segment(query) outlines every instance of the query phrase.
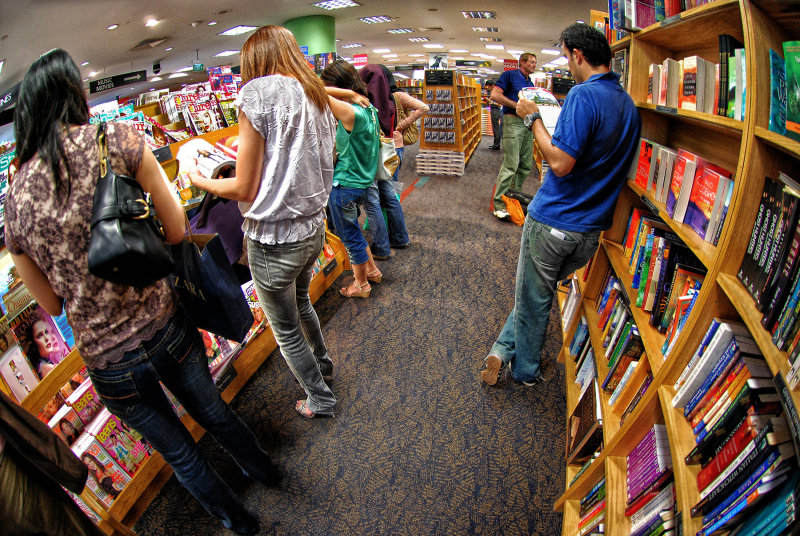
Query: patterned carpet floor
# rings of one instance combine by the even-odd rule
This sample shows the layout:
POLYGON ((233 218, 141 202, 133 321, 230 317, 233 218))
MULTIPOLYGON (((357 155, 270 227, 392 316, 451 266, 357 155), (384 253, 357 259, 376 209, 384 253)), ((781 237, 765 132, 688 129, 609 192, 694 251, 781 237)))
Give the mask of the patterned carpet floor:
MULTIPOLYGON (((350 272, 345 272, 315 305, 335 367, 332 388, 338 400, 335 419, 304 420, 294 412, 294 401, 303 396, 278 350, 272 355, 232 403, 285 473, 280 487, 271 489, 248 480, 214 441, 204 437, 200 445, 250 510, 259 516, 264 535, 410 535, 560 535, 562 514, 553 511, 553 504, 564 490, 565 403, 563 366, 555 361, 562 342, 557 307, 553 307, 543 363, 545 383, 528 388, 503 377, 494 388, 479 382, 481 364, 512 306, 521 227, 495 219, 489 211, 490 195, 503 153, 489 150, 490 138, 485 136, 462 177, 418 177, 414 164, 415 148, 407 148, 400 179, 407 188, 420 179, 402 203, 412 244, 380 264, 385 282, 374 285, 370 299, 345 299, 337 292, 350 272)), ((139 535, 232 535, 204 511, 173 476, 133 528, 139 535)), ((539 185, 535 170, 522 189, 531 195, 539 185)))

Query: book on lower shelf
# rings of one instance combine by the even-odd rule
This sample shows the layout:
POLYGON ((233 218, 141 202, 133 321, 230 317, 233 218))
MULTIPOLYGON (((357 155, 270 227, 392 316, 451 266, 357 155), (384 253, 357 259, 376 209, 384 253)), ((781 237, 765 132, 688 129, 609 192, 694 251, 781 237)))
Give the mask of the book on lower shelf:
POLYGON ((599 392, 596 381, 592 381, 590 386, 580 398, 568 420, 568 431, 566 445, 566 458, 567 464, 581 463, 591 458, 602 446, 603 435, 602 430, 603 421, 601 411, 599 392))
MULTIPOLYGON (((578 534, 587 534, 591 533, 601 525, 605 519, 606 499, 606 493, 605 478, 602 478, 585 496, 581 498, 579 505, 579 511, 578 534)), ((601 533, 598 529, 598 533, 601 533)))

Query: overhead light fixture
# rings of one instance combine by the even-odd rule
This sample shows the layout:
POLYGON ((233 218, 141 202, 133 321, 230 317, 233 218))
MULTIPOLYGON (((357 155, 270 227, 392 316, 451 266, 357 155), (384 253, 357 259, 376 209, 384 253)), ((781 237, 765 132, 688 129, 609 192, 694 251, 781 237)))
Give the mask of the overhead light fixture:
POLYGON ((350 7, 360 6, 360 4, 351 0, 327 0, 311 4, 313 6, 328 10, 340 9, 350 7))
POLYGON ((397 29, 393 29, 387 30, 387 33, 396 34, 402 34, 413 33, 416 31, 410 28, 395 28, 397 29))
POLYGON ((364 45, 360 43, 349 43, 351 44, 342 45, 341 49, 342 48, 346 49, 353 48, 363 47, 364 45))
POLYGON ((499 50, 503 50, 504 48, 504 46, 499 44, 488 44, 484 46, 488 49, 499 50))
POLYGON ((543 68, 549 68, 554 69, 558 67, 557 65, 551 62, 544 65, 543 68))
POLYGON ((380 15, 378 16, 374 16, 359 18, 359 20, 367 24, 382 23, 390 22, 395 20, 394 18, 384 15, 380 15))
POLYGON ((477 27, 473 26, 473 30, 479 32, 491 32, 496 33, 500 30, 496 27, 477 27))
POLYGON ((408 38, 410 42, 428 42, 431 40, 427 37, 410 37, 412 38, 408 38))
POLYGON ((91 78, 97 75, 98 73, 95 71, 91 71, 93 72, 90 72, 88 76, 90 77, 88 78, 91 78))
POLYGON ((159 81, 163 80, 163 78, 159 76, 155 76, 150 79, 150 81, 159 81))
POLYGON ((426 54, 416 53, 412 54, 407 55, 410 57, 426 57, 426 54))
POLYGON ((406 79, 410 78, 408 76, 401 73, 395 72, 394 71, 393 76, 396 78, 406 79))
POLYGON ((469 51, 465 49, 450 49, 449 52, 454 53, 469 53, 469 51))
POLYGON ((2 73, 2 69, 4 65, 5 60, 0 60, 0 74, 2 73))
POLYGON ((381 56, 384 58, 397 58, 398 56, 398 54, 393 53, 391 54, 385 54, 381 56))
POLYGON ((559 56, 563 53, 559 50, 553 49, 543 49, 540 51, 544 54, 551 55, 559 56))
POLYGON ((173 47, 168 47, 164 50, 166 51, 170 51, 173 50, 173 47))
POLYGON ((228 29, 218 34, 218 35, 223 36, 236 36, 253 31, 258 28, 254 26, 244 25, 239 25, 228 29))
POLYGON ((510 54, 517 56, 521 55, 521 54, 525 52, 522 50, 517 50, 507 49, 507 52, 510 54))
POLYGON ((496 19, 496 13, 492 11, 462 11, 462 13, 465 18, 482 19, 496 19))
POLYGON ((479 37, 480 41, 485 42, 502 42, 502 38, 486 37, 479 37))
POLYGON ((217 25, 217 22, 215 21, 210 21, 208 24, 208 26, 212 26, 217 25))
POLYGON ((218 53, 213 56, 214 57, 224 57, 236 55, 240 53, 240 51, 238 50, 226 50, 218 53))
POLYGON ((585 24, 584 20, 577 20, 576 22, 581 24, 585 24))
POLYGON ((192 66, 189 66, 182 68, 175 71, 176 73, 192 71, 193 69, 193 67, 192 66))
POLYGON ((86 66, 90 64, 90 62, 89 61, 85 61, 81 63, 81 66, 86 66))
POLYGON ((421 45, 425 48, 434 49, 443 49, 444 47, 443 45, 439 44, 434 44, 430 43, 429 44, 425 44, 421 45))
POLYGON ((181 77, 185 77, 188 75, 183 72, 177 72, 168 76, 169 79, 179 78, 181 77))
POLYGON ((148 19, 145 25, 147 27, 151 27, 155 26, 160 22, 156 19, 154 19, 150 18, 152 19, 148 19))
POLYGON ((109 30, 114 30, 118 28, 120 26, 117 24, 113 24, 109 26, 106 28, 109 30))
POLYGON ((391 51, 390 49, 386 48, 384 49, 373 49, 372 52, 378 54, 390 53, 391 51))
POLYGON ((562 57, 556 59, 551 62, 552 63, 558 65, 566 65, 568 64, 568 60, 566 57, 562 56, 562 57))

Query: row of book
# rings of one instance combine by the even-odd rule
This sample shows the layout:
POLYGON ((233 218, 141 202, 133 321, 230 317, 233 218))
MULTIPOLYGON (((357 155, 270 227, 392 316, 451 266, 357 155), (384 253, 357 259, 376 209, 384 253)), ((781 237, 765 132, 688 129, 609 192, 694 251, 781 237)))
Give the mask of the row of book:
POLYGON ((631 525, 630 532, 631 536, 652 536, 672 533, 675 526, 675 487, 673 481, 673 464, 666 427, 662 424, 654 424, 626 457, 626 501, 625 516, 628 517, 631 525))
POLYGON ((579 511, 578 536, 590 536, 604 534, 605 532, 606 491, 605 478, 603 478, 579 501, 579 511))
POLYGON ((800 95, 800 41, 785 41, 783 45, 783 58, 780 53, 770 49, 770 62, 771 86, 769 129, 775 132, 789 137, 800 142, 800 106, 798 106, 798 95, 800 95))
POLYGON ((745 325, 740 322, 715 318, 710 324, 700 344, 674 386, 673 406, 682 411, 694 434, 696 446, 684 457, 685 464, 700 464, 697 480, 699 499, 690 512, 693 517, 702 517, 702 529, 697 534, 704 536, 731 529, 741 524, 761 508, 754 507, 789 479, 789 472, 796 467, 795 453, 781 401, 768 367, 745 325))
POLYGON ((608 6, 610 17, 610 22, 612 29, 618 29, 635 32, 668 18, 678 15, 684 11, 707 3, 713 0, 609 0, 608 6))
MULTIPOLYGON (((800 184, 784 173, 779 173, 779 180, 765 179, 757 215, 747 248, 736 276, 753 298, 756 309, 762 313, 761 325, 771 333, 773 342, 779 350, 789 351, 791 364, 795 362, 800 351, 800 282, 799 267, 800 251, 800 230, 797 225, 800 218, 800 184)), ((795 371, 790 377, 797 376, 795 371)))
POLYGON ((630 176, 639 187, 652 193, 655 200, 664 203, 668 214, 673 221, 686 224, 702 239, 716 245, 721 235, 733 194, 734 184, 732 172, 685 149, 675 149, 642 137, 630 176))

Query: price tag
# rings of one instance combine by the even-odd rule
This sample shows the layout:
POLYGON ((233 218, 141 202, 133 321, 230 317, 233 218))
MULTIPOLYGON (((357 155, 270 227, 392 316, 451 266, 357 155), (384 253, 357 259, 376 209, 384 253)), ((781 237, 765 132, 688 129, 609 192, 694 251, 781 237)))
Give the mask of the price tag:
POLYGON ((678 111, 677 108, 659 105, 656 106, 656 111, 672 115, 677 115, 678 111))
POLYGON ((640 197, 641 200, 653 214, 659 217, 660 217, 660 212, 657 206, 643 194, 640 197))

